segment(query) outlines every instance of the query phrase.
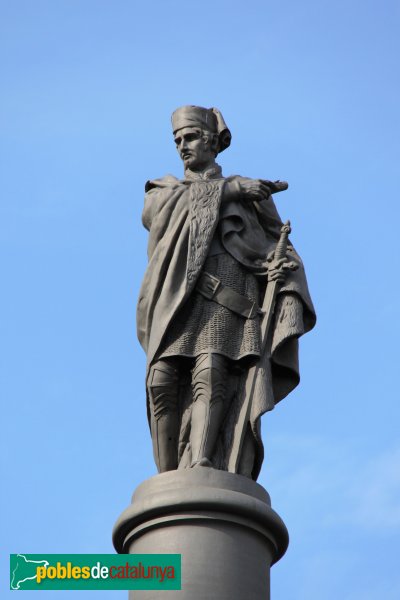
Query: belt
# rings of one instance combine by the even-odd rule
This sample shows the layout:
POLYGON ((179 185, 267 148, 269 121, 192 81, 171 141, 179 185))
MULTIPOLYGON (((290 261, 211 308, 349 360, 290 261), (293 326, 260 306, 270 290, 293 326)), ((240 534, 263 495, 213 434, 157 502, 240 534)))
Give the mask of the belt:
POLYGON ((203 271, 199 278, 195 289, 204 297, 217 303, 237 314, 245 318, 252 319, 261 313, 257 303, 252 301, 248 298, 238 293, 229 287, 222 284, 220 280, 207 272, 203 271))

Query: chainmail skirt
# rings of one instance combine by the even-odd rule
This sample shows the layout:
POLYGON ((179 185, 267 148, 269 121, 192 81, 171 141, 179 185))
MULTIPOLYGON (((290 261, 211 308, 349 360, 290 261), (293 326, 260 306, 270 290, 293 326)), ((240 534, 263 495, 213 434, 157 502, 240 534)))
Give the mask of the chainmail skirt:
MULTIPOLYGON (((239 360, 245 357, 260 355, 260 316, 248 319, 236 314, 213 301, 205 298, 199 293, 195 291, 178 313, 166 333, 158 358, 170 356, 178 356, 195 357, 202 353, 213 352, 221 354, 235 361, 239 360)), ((223 284, 254 301, 259 303, 259 291, 258 282, 254 275, 246 271, 244 267, 228 254, 224 253, 208 257, 203 270, 219 278, 223 284)))

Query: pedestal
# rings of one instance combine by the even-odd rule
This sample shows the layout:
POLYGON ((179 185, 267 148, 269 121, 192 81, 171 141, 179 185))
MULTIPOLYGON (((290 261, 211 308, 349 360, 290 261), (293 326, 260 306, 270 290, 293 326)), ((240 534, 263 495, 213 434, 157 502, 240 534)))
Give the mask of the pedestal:
POLYGON ((142 483, 135 491, 131 506, 122 513, 115 526, 113 537, 115 547, 118 553, 178 553, 182 555, 182 591, 140 591, 130 592, 130 600, 179 600, 268 600, 270 596, 270 566, 282 557, 288 547, 288 533, 283 521, 271 507, 269 495, 259 484, 245 477, 204 467, 198 467, 193 469, 167 472, 156 476, 142 483))

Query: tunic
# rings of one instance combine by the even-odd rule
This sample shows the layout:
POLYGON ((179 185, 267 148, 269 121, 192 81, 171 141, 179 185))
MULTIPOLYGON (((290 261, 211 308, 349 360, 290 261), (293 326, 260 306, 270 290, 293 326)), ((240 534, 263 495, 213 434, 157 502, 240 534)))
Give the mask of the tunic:
MULTIPOLYGON (((221 354, 235 361, 250 356, 260 356, 260 319, 258 315, 252 319, 247 319, 233 312, 229 309, 211 300, 207 299, 195 290, 179 312, 166 335, 160 357, 175 356, 195 357, 202 353, 212 352, 221 354)), ((241 264, 225 252, 207 256, 204 266, 204 271, 216 276, 223 284, 258 304, 259 300, 258 282, 254 275, 246 271, 241 264)))

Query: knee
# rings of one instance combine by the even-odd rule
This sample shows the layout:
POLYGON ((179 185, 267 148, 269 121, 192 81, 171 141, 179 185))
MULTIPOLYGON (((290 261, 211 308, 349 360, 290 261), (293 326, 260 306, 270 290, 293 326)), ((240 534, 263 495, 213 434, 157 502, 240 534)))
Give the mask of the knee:
POLYGON ((211 405, 224 400, 226 394, 228 370, 227 365, 228 359, 221 355, 209 353, 211 354, 203 354, 196 358, 195 365, 192 372, 193 401, 200 400, 211 405))

